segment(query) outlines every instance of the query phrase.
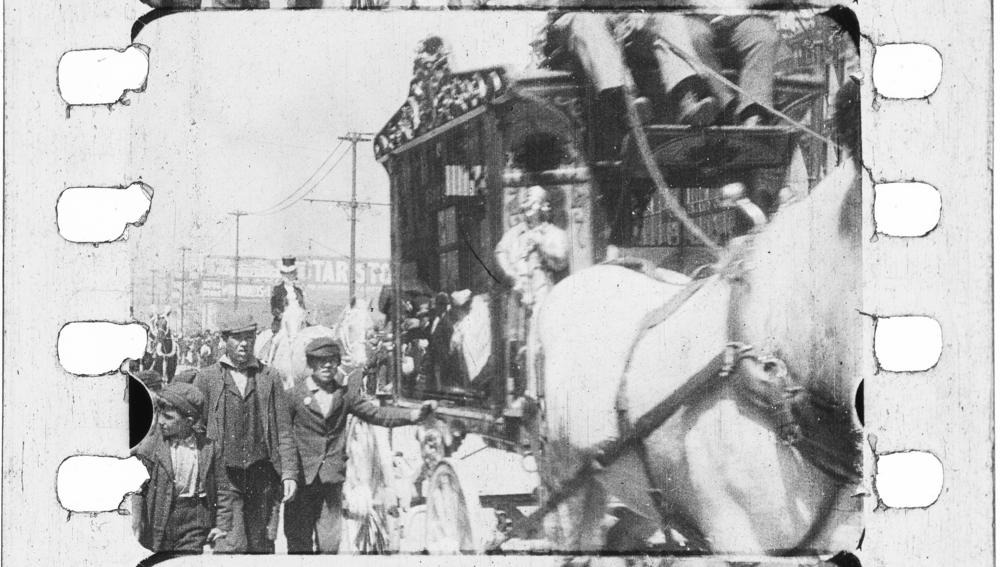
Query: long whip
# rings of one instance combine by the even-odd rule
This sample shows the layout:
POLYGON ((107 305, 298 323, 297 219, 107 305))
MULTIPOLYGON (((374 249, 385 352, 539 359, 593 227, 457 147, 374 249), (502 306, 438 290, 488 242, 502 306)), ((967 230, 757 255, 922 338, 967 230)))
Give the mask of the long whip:
POLYGON ((626 76, 627 88, 624 89, 626 112, 632 137, 636 144, 643 163, 662 198, 666 207, 670 212, 695 239, 699 240, 718 260, 722 258, 722 248, 700 228, 687 213, 670 190, 659 167, 654 158, 640 118, 635 107, 635 98, 632 93, 636 90, 631 77, 626 76))

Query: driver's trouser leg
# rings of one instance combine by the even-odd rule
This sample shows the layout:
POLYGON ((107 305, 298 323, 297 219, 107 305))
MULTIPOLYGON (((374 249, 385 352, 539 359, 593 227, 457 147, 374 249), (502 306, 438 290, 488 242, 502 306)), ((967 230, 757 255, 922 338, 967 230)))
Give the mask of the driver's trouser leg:
POLYGON ((607 15, 598 13, 568 13, 562 15, 552 23, 552 27, 558 34, 563 45, 567 50, 575 55, 590 81, 598 92, 625 87, 627 74, 621 48, 612 35, 607 15))

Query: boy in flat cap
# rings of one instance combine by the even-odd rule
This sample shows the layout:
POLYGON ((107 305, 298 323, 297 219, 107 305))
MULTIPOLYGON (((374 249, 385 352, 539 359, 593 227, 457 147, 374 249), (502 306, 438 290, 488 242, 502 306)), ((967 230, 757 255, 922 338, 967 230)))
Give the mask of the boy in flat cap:
POLYGON ((140 370, 132 375, 145 386, 151 394, 156 395, 161 391, 164 385, 163 379, 159 372, 152 370, 140 370))
POLYGON ((177 551, 201 553, 204 545, 224 535, 216 526, 216 446, 204 433, 201 421, 204 398, 198 389, 188 384, 168 384, 157 393, 157 425, 132 452, 147 467, 149 479, 133 502, 133 527, 140 544, 153 551, 177 551))
POLYGON ((363 397, 359 388, 347 386, 347 377, 340 368, 342 350, 333 338, 316 338, 306 346, 306 358, 310 373, 289 391, 288 411, 297 450, 298 491, 285 506, 285 531, 289 553, 314 553, 314 536, 318 553, 337 553, 341 538, 342 516, 342 492, 346 469, 346 428, 348 414, 352 414, 369 423, 386 427, 415 424, 435 410, 436 402, 428 401, 419 409, 381 407, 363 397))
POLYGON ((219 497, 220 526, 228 533, 216 545, 216 553, 244 553, 273 554, 281 502, 294 492, 296 475, 291 467, 296 459, 281 377, 277 371, 260 363, 253 355, 257 324, 250 317, 231 314, 220 325, 226 351, 216 363, 199 371, 193 382, 205 395, 205 417, 208 436, 216 441, 221 450, 219 497))

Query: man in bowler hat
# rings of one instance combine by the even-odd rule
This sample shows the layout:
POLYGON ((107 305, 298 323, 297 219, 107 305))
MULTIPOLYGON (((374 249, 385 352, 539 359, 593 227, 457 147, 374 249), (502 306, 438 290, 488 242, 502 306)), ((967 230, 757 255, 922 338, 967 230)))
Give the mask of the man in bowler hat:
POLYGON ((300 488, 285 506, 285 531, 289 553, 306 554, 314 552, 314 537, 318 553, 337 553, 341 537, 342 515, 342 492, 346 469, 346 431, 348 414, 352 414, 369 423, 386 427, 415 424, 434 411, 437 402, 427 401, 419 408, 412 409, 381 407, 361 395, 360 388, 347 386, 347 377, 340 368, 341 350, 335 339, 322 337, 313 340, 306 346, 306 356, 310 374, 299 381, 289 392, 288 411, 298 455, 295 465, 300 488))
POLYGON ((207 434, 219 444, 221 452, 222 481, 219 487, 219 524, 227 534, 216 544, 216 551, 222 553, 274 553, 280 502, 289 498, 295 491, 295 453, 281 377, 276 371, 261 364, 252 356, 257 324, 250 318, 230 314, 219 327, 225 344, 225 352, 216 363, 199 371, 193 382, 205 395, 205 415, 207 434))

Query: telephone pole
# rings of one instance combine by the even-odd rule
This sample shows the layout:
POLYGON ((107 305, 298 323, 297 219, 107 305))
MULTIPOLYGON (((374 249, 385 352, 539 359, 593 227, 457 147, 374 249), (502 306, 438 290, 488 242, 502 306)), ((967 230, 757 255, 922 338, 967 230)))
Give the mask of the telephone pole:
POLYGON ((349 305, 354 302, 356 289, 356 233, 357 209, 359 204, 357 200, 357 144, 360 142, 367 142, 371 140, 372 133, 349 132, 344 136, 340 136, 339 139, 350 142, 352 147, 352 176, 351 199, 349 203, 350 209, 350 244, 349 305))
POLYGON ((234 270, 234 310, 238 310, 239 304, 239 263, 240 259, 239 246, 239 238, 240 220, 241 216, 245 216, 247 212, 239 210, 227 213, 235 217, 235 247, 234 270))
MULTIPOLYGON (((366 201, 359 201, 355 199, 351 201, 332 199, 304 199, 308 202, 315 203, 331 203, 348 209, 352 211, 351 220, 351 230, 352 240, 351 255, 349 256, 350 268, 352 275, 350 279, 351 284, 350 299, 353 299, 355 282, 354 273, 356 261, 354 241, 356 232, 356 216, 353 212, 360 208, 369 208, 373 206, 382 206, 389 207, 389 203, 374 202, 366 201)), ((367 282, 365 288, 367 291, 367 282)))
POLYGON ((182 261, 181 272, 180 308, 180 335, 184 337, 185 331, 185 311, 186 271, 186 253, 191 249, 185 245, 180 248, 182 261))

